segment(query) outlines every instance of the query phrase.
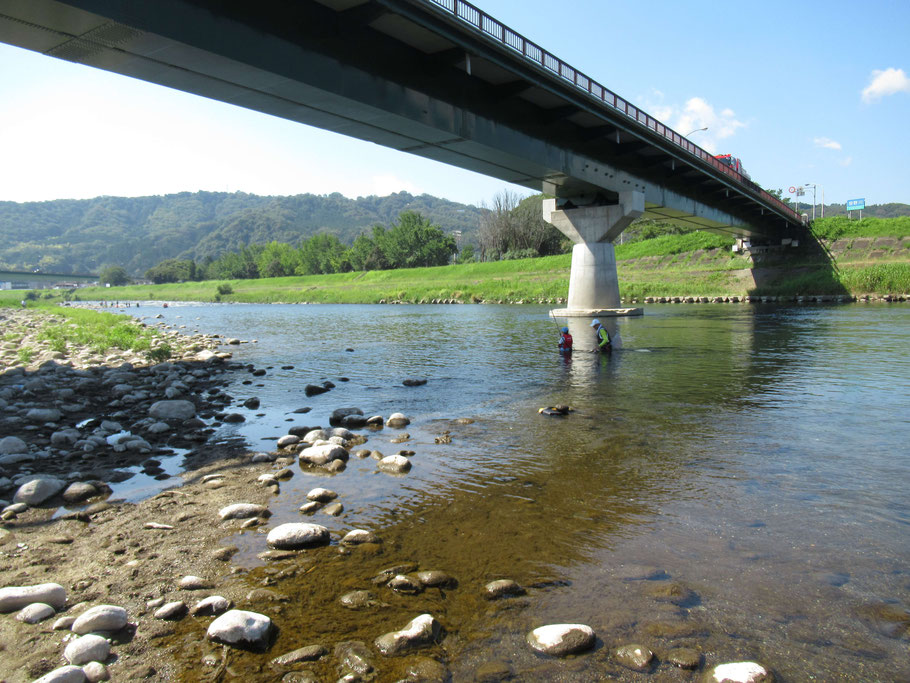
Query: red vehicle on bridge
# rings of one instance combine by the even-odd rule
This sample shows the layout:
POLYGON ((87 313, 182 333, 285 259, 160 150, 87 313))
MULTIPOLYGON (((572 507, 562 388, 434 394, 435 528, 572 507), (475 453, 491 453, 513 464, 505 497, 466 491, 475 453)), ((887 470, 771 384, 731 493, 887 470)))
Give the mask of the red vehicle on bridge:
POLYGON ((742 175, 746 179, 750 181, 751 177, 745 170, 740 159, 732 156, 731 154, 725 154, 723 155, 715 155, 716 159, 723 163, 742 175))

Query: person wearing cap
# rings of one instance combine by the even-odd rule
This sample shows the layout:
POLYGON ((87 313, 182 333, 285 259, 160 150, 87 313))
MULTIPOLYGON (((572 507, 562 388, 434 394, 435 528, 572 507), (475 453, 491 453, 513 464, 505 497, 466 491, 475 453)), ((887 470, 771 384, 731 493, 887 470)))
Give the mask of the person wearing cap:
POLYGON ((597 343, 597 349, 602 353, 610 353, 612 350, 611 340, 608 331, 602 325, 599 319, 593 319, 590 325, 595 331, 597 343))
POLYGON ((559 352, 571 353, 573 346, 573 339, 569 332, 568 327, 562 327, 560 331, 561 332, 558 344, 559 352))

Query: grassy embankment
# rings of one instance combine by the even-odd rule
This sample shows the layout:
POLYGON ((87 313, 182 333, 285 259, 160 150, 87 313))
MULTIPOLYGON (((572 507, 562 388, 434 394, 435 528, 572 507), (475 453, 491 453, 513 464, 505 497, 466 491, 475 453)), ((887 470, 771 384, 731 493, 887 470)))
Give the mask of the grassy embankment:
MULTIPOLYGON (((731 252, 732 238, 701 232, 682 235, 670 235, 616 246, 621 292, 626 301, 649 296, 730 296, 735 295, 910 294, 910 218, 849 220, 839 217, 816 221, 812 229, 835 259, 831 261, 818 250, 804 248, 747 257, 731 252)), ((82 300, 160 300, 260 302, 371 303, 383 300, 416 302, 438 300, 502 302, 554 302, 567 296, 570 254, 533 259, 398 270, 250 280, 191 282, 167 285, 80 289, 77 294, 82 300)), ((18 301, 20 292, 2 292, 0 298, 18 301)))
MULTIPOLYGON (((170 357, 172 349, 166 342, 162 342, 159 335, 155 330, 143 327, 131 318, 116 314, 91 310, 56 306, 52 300, 40 300, 29 304, 29 309, 37 309, 43 314, 38 317, 39 329, 16 329, 12 326, 6 327, 0 335, 0 342, 11 342, 19 346, 15 354, 22 365, 28 365, 37 354, 47 351, 64 353, 77 348, 87 348, 101 355, 112 349, 128 350, 145 355, 149 361, 158 362, 170 357)), ((11 306, 15 304, 4 297, 0 301, 0 306, 11 306)), ((29 319, 29 326, 35 325, 34 319, 29 319)))

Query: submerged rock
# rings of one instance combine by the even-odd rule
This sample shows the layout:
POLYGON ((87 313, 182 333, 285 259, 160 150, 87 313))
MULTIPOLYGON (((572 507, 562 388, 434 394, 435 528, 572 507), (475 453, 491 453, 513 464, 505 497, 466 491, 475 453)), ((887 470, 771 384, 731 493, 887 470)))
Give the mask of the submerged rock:
POLYGON ((381 653, 386 656, 394 656, 413 649, 433 644, 439 640, 442 630, 441 626, 437 620, 428 614, 423 614, 410 621, 403 630, 388 633, 376 639, 374 644, 381 653))
POLYGON ((712 683, 774 683, 773 674, 756 662, 737 662, 717 665, 707 674, 706 679, 712 683))
POLYGON ((637 671, 645 671, 649 668, 654 656, 652 652, 646 647, 636 644, 630 644, 619 647, 615 650, 613 655, 617 662, 630 669, 637 671))
POLYGON ((502 579, 488 583, 484 589, 484 596, 488 599, 495 599, 520 596, 526 593, 525 589, 516 582, 508 579, 502 579))

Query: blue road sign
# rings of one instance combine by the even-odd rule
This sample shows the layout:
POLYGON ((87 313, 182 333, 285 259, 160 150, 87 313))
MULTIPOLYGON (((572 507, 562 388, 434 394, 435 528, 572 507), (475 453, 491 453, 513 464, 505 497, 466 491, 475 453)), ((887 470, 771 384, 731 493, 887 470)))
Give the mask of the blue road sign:
POLYGON ((857 199, 848 200, 846 204, 846 211, 861 210, 865 209, 865 198, 861 198, 857 199))

